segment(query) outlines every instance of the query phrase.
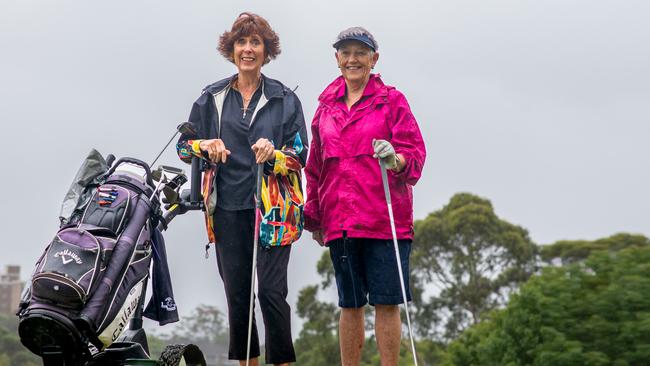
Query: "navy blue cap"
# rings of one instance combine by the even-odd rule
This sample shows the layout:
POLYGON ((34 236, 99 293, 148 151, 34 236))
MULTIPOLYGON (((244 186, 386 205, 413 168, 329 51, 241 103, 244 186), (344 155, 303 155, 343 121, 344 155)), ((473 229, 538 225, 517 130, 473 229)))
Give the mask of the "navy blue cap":
POLYGON ((376 51, 376 45, 374 41, 368 35, 364 34, 351 34, 340 38, 333 44, 333 47, 338 50, 343 42, 350 41, 358 41, 364 44, 369 47, 374 51, 376 51))

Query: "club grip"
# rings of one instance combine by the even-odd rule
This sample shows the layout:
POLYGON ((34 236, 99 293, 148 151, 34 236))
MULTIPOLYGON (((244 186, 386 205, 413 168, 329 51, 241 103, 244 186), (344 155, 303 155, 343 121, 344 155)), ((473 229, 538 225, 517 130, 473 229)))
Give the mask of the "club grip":
POLYGON ((256 187, 256 206, 258 209, 262 207, 261 191, 262 185, 262 180, 264 173, 264 163, 260 163, 262 164, 258 164, 257 168, 256 187))

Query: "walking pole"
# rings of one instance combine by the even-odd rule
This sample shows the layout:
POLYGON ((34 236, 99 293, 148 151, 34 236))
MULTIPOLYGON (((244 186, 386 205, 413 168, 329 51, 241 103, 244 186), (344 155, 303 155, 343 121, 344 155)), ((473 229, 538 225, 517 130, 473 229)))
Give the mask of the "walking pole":
POLYGON ((254 302, 254 293, 256 276, 257 254, 261 216, 261 190, 263 171, 263 164, 258 164, 256 181, 255 210, 255 223, 253 247, 252 269, 251 280, 249 310, 247 345, 246 362, 246 366, 249 366, 252 331, 252 326, 254 302))
POLYGON ((411 346, 415 366, 419 365, 418 364, 414 341, 410 319, 406 294, 405 285, 398 244, 394 219, 387 173, 386 167, 382 159, 379 160, 381 171, 383 186, 387 204, 390 224, 396 257, 399 276, 402 295, 403 298, 409 333, 411 346))

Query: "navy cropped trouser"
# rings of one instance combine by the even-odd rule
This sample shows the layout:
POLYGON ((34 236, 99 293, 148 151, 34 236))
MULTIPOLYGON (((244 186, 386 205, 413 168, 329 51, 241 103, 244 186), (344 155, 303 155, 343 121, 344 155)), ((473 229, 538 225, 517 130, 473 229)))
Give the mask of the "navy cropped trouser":
MULTIPOLYGON (((246 360, 246 348, 248 325, 252 260, 253 251, 254 209, 230 211, 217 207, 214 215, 217 261, 219 272, 224 284, 228 306, 229 332, 230 337, 229 348, 229 359, 238 360, 246 360)), ((291 337, 290 307, 286 300, 288 292, 287 279, 287 270, 291 246, 284 246, 265 249, 258 248, 257 276, 258 290, 258 297, 265 327, 265 337, 266 363, 274 364, 295 362, 295 353, 291 337)), ((251 359, 260 356, 259 342, 255 318, 253 318, 253 330, 251 344, 251 359)))

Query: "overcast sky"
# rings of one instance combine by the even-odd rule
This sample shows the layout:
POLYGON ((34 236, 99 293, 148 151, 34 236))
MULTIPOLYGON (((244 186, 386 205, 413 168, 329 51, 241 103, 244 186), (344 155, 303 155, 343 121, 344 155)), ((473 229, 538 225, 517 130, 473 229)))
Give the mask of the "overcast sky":
MULTIPOLYGON (((455 192, 468 191, 490 199, 501 217, 527 228, 535 242, 542 244, 561 239, 595 239, 623 231, 650 235, 650 144, 650 4, 646 1, 557 1, 319 1, 116 1, 108 2, 0 0, 0 117, 5 145, 1 158, 0 264, 22 264, 25 278, 39 254, 57 230, 59 205, 85 154, 93 147, 104 153, 152 161, 179 123, 187 119, 191 105, 205 85, 235 73, 235 68, 215 51, 217 39, 241 11, 253 11, 267 18, 281 38, 282 54, 262 70, 265 74, 297 89, 309 124, 320 92, 338 73, 331 44, 339 30, 360 24, 373 32, 379 43, 380 58, 376 69, 385 81, 404 92, 423 132, 428 152, 424 175, 415 188, 415 219, 420 219, 444 205, 455 192)), ((212 251, 209 261, 202 256, 206 238, 199 212, 177 218, 166 235, 177 301, 183 315, 200 303, 219 305, 225 313, 225 298, 212 251)), ((289 301, 294 307, 299 289, 319 280, 314 267, 321 252, 308 233, 293 248, 289 271, 289 301)), ((181 166, 171 147, 164 155, 160 163, 181 166)), ((324 297, 335 302, 335 292, 324 297)), ((294 316, 294 334, 300 329, 294 316)))

